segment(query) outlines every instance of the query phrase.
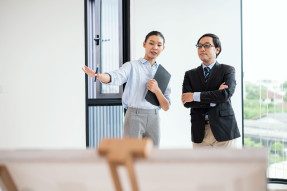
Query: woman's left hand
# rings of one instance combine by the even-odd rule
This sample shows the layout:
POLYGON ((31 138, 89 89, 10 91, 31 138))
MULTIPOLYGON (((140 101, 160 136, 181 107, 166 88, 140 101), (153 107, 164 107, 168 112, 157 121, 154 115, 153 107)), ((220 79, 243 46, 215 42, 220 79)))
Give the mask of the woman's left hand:
POLYGON ((152 79, 148 81, 147 84, 147 89, 154 93, 156 93, 161 90, 159 89, 157 81, 154 79, 152 79))

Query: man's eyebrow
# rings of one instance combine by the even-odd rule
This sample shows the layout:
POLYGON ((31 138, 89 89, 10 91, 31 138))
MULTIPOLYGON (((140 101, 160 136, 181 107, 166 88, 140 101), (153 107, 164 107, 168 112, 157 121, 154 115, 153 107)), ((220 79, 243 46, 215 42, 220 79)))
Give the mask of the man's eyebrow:
POLYGON ((209 44, 213 45, 209 42, 204 42, 206 43, 197 43, 199 44, 206 45, 204 44, 209 44))

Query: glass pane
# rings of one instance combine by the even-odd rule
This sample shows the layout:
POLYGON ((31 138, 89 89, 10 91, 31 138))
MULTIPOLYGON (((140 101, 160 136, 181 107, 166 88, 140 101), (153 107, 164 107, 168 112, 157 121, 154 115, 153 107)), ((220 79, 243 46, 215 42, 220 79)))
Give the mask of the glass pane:
POLYGON ((97 147, 102 139, 105 138, 120 138, 122 137, 123 129, 123 122, 124 114, 123 107, 121 106, 93 106, 89 107, 89 146, 92 147, 97 147))
MULTIPOLYGON (((102 36, 101 41, 101 68, 103 72, 115 70, 119 68, 120 63, 120 51, 123 47, 120 47, 120 38, 121 34, 119 28, 120 30, 120 23, 121 17, 119 17, 119 13, 120 1, 118 0, 111 0, 107 1, 102 1, 101 19, 101 32, 102 36)), ((115 86, 107 85, 102 84, 101 89, 101 93, 119 93, 119 86, 115 86)))
MULTIPOLYGON (((98 56, 100 51, 100 41, 99 43, 100 36, 100 27, 99 29, 100 23, 100 0, 93 0, 95 1, 90 1, 90 5, 88 2, 87 11, 87 31, 88 55, 88 67, 92 68, 92 69, 96 70, 96 66, 99 65, 100 61, 100 56, 98 56)), ((94 81, 94 78, 89 77, 88 80, 88 97, 89 99, 96 98, 97 92, 96 94, 98 88, 97 87, 101 84, 99 83, 94 81)))
POLYGON ((286 27, 281 24, 285 21, 281 19, 286 18, 287 14, 285 10, 285 0, 265 0, 267 1, 255 0, 251 1, 243 0, 243 34, 244 92, 244 143, 245 147, 266 147, 268 151, 269 164, 267 176, 270 178, 278 178, 287 179, 287 88, 287 76, 285 73, 286 65, 284 57, 286 53, 285 48, 281 47, 273 47, 273 43, 285 45, 287 42, 287 38, 277 34, 279 30, 281 35, 286 33, 286 27))
MULTIPOLYGON (((121 1, 115 0, 101 1, 103 0, 93 0, 87 8, 87 14, 88 18, 87 25, 87 29, 88 57, 88 66, 95 70, 99 68, 98 72, 107 72, 118 69, 122 64, 122 10, 121 1)), ((102 84, 97 81, 96 83, 93 78, 88 78, 88 99, 101 98, 120 98, 121 96, 123 87, 107 85, 102 84)))

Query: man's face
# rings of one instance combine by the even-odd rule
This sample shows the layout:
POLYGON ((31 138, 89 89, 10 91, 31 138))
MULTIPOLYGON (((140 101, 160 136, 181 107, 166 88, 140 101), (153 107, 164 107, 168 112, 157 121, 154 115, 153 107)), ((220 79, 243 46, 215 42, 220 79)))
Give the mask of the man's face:
POLYGON ((212 37, 204 37, 199 41, 198 46, 198 55, 200 59, 201 59, 204 64, 209 65, 215 62, 216 60, 216 55, 219 51, 219 48, 215 48, 213 42, 212 37))

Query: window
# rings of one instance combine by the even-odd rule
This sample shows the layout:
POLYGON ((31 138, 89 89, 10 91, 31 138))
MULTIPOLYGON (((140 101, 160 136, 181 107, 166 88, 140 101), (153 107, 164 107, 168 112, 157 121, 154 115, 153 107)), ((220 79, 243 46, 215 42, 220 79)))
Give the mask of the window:
MULTIPOLYGON (((87 65, 95 70, 98 66, 100 72, 106 72, 111 71, 117 69, 121 66, 123 62, 122 53, 122 10, 122 5, 120 1, 116 0, 101 1, 100 0, 89 1, 87 12, 88 17, 87 28, 88 32, 87 36, 88 50, 88 61, 87 65)), ((116 86, 104 85, 97 81, 96 83, 91 77, 88 81, 88 99, 111 98, 121 98, 122 91, 122 87, 116 86)))
POLYGON ((285 1, 281 0, 272 1, 270 0, 263 1, 257 0, 251 1, 245 0, 243 3, 243 53, 244 65, 243 64, 244 75, 244 147, 266 147, 268 150, 269 165, 267 174, 268 178, 275 179, 287 179, 287 80, 285 72, 286 67, 285 58, 285 47, 275 46, 273 44, 284 45, 287 43, 287 38, 279 34, 286 34, 286 28, 282 24, 283 20, 287 15, 284 9, 285 1))
MULTIPOLYGON (((118 69, 125 61, 130 59, 127 53, 129 51, 129 42, 128 38, 129 26, 124 20, 128 18, 129 11, 127 11, 129 6, 129 1, 109 0, 86 0, 86 65, 95 70, 97 67, 99 72, 108 72, 118 69)), ((122 133, 123 115, 123 109, 121 105, 121 96, 123 91, 123 87, 102 84, 94 79, 86 77, 86 100, 86 117, 87 121, 86 128, 86 145, 89 147, 97 147, 101 139, 104 138, 121 137, 122 133)))

